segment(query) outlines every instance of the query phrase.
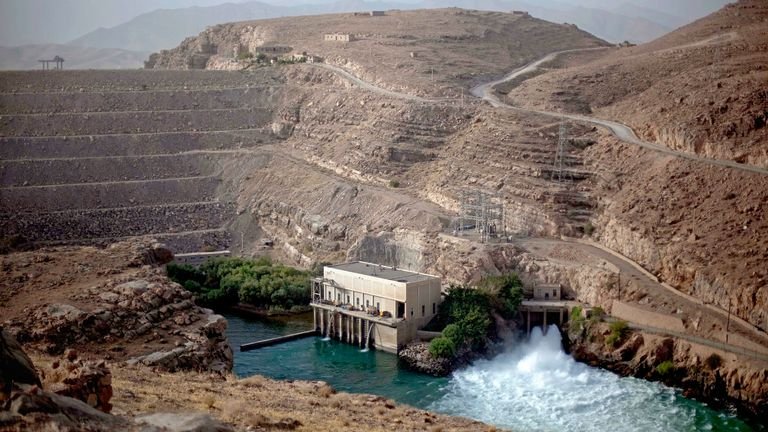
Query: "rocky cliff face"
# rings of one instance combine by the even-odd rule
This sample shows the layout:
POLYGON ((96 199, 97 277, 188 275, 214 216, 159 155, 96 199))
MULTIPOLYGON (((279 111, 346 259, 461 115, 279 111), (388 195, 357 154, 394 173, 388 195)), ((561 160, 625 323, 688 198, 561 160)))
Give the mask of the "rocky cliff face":
POLYGON ((768 416, 768 368, 765 362, 741 357, 712 348, 678 339, 669 338, 636 331, 629 332, 614 345, 606 344, 606 338, 611 332, 607 323, 587 322, 581 325, 571 325, 568 334, 569 349, 574 357, 593 366, 606 368, 622 375, 659 381, 682 390, 685 396, 705 401, 715 408, 735 407, 744 415, 759 423, 768 416))
MULTIPOLYGON (((232 366, 232 352, 225 335, 226 319, 195 305, 193 295, 168 279, 162 265, 174 257, 167 249, 150 241, 115 244, 107 249, 63 249, 28 253, 27 257, 39 263, 31 267, 43 278, 55 278, 59 270, 67 272, 71 265, 80 269, 67 284, 54 284, 46 289, 48 302, 31 302, 25 291, 35 288, 28 283, 9 287, 11 293, 18 290, 7 302, 8 319, 3 325, 23 344, 49 354, 60 354, 71 348, 84 352, 98 353, 112 360, 127 360, 166 370, 192 370, 228 373, 232 366)), ((12 275, 18 270, 30 268, 22 254, 6 260, 5 271, 12 275)))

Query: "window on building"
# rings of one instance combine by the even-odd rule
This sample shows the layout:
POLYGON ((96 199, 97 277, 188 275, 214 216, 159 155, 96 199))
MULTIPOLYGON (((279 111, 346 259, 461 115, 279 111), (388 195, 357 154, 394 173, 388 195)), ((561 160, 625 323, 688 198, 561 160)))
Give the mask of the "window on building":
POLYGON ((370 307, 369 306, 369 300, 366 300, 365 303, 366 308, 370 307))
POLYGON ((410 313, 411 316, 415 315, 414 314, 413 308, 411 308, 410 313))
POLYGON ((330 289, 328 292, 328 297, 326 298, 331 299, 332 299, 332 295, 330 289))
POLYGON ((421 307, 422 311, 421 311, 422 313, 422 317, 426 316, 425 315, 425 305, 422 305, 422 309, 421 307))
POLYGON ((553 297, 557 297, 557 290, 555 289, 553 289, 552 295, 553 297))
POLYGON ((380 302, 376 302, 376 309, 379 310, 380 310, 380 302))
POLYGON ((340 303, 341 301, 341 293, 337 293, 337 299, 340 303))
POLYGON ((360 299, 358 296, 356 299, 356 305, 359 306, 360 304, 360 299))
POLYGON ((436 303, 433 302, 432 307, 432 314, 436 314, 436 303))
POLYGON ((349 304, 350 304, 350 297, 348 294, 346 297, 346 303, 349 304))

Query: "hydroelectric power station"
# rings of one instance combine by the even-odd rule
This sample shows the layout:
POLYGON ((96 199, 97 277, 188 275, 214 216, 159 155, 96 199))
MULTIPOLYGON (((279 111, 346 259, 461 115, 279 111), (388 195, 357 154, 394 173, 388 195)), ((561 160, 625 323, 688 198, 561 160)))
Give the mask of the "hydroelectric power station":
POLYGON ((420 330, 436 315, 441 299, 441 281, 439 277, 377 264, 358 261, 332 266, 326 266, 322 277, 315 278, 312 283, 312 302, 314 327, 323 335, 366 348, 370 347, 393 353, 417 337, 430 338, 427 334, 420 335, 420 330))

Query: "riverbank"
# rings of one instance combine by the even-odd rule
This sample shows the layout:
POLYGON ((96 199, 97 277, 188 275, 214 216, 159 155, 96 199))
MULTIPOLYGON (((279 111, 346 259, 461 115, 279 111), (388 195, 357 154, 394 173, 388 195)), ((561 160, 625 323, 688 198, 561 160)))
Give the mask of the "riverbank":
POLYGON ((567 345, 573 358, 594 367, 605 369, 626 377, 632 377, 661 383, 679 389, 684 396, 702 401, 716 410, 735 411, 758 430, 766 430, 765 420, 768 416, 768 371, 766 363, 680 339, 632 330, 617 332, 611 329, 610 323, 585 321, 580 325, 572 325, 567 334, 567 345), (605 342, 614 332, 619 337, 615 343, 605 342))
MULTIPOLYGON (((683 397, 680 392, 657 383, 631 378, 623 378, 611 372, 579 363, 563 351, 559 334, 555 328, 545 337, 540 333, 530 341, 499 348, 499 354, 489 359, 480 359, 446 377, 434 377, 404 369, 396 356, 373 350, 365 352, 351 345, 318 337, 300 340, 246 353, 235 352, 235 373, 243 378, 256 374, 283 380, 310 380, 322 379, 341 391, 356 393, 371 393, 429 411, 463 416, 520 432, 544 430, 616 430, 615 424, 622 425, 618 430, 644 432, 648 430, 686 431, 693 430, 750 431, 749 427, 731 414, 711 410, 701 403, 683 397)), ((300 322, 292 326, 283 320, 279 323, 227 315, 229 326, 228 336, 233 344, 290 332, 303 327, 300 322)))
MULTIPOLYGON (((289 430, 312 432, 402 431, 494 431, 498 429, 476 421, 464 418, 433 413, 401 404, 381 396, 337 392, 333 387, 322 381, 274 380, 257 375, 239 379, 231 375, 223 376, 190 372, 165 373, 141 366, 118 363, 110 365, 113 393, 111 414, 120 419, 129 419, 152 413, 205 413, 230 425, 236 430, 280 431, 289 430)), ((33 353, 31 357, 38 369, 50 371, 56 358, 33 353)))

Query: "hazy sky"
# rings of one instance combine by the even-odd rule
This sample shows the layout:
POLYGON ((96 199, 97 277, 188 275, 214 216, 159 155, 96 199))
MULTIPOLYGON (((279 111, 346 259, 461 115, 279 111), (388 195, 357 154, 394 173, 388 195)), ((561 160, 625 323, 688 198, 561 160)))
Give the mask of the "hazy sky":
MULTIPOLYGON (((224 3, 241 3, 246 0, 0 0, 0 45, 11 46, 34 43, 65 43, 100 27, 113 27, 143 13, 162 8, 177 8, 195 6, 209 6, 224 3)), ((630 2, 637 6, 650 8, 689 20, 705 15, 728 3, 728 0, 512 0, 513 4, 525 2, 543 6, 557 8, 557 3, 600 8, 620 13, 628 8, 622 8, 623 4, 630 2)), ((265 2, 283 6, 312 3, 330 3, 336 0, 261 0, 265 2)), ((436 0, 429 3, 433 5, 453 5, 451 0, 436 0)), ((403 3, 417 3, 422 0, 390 0, 403 3)))

